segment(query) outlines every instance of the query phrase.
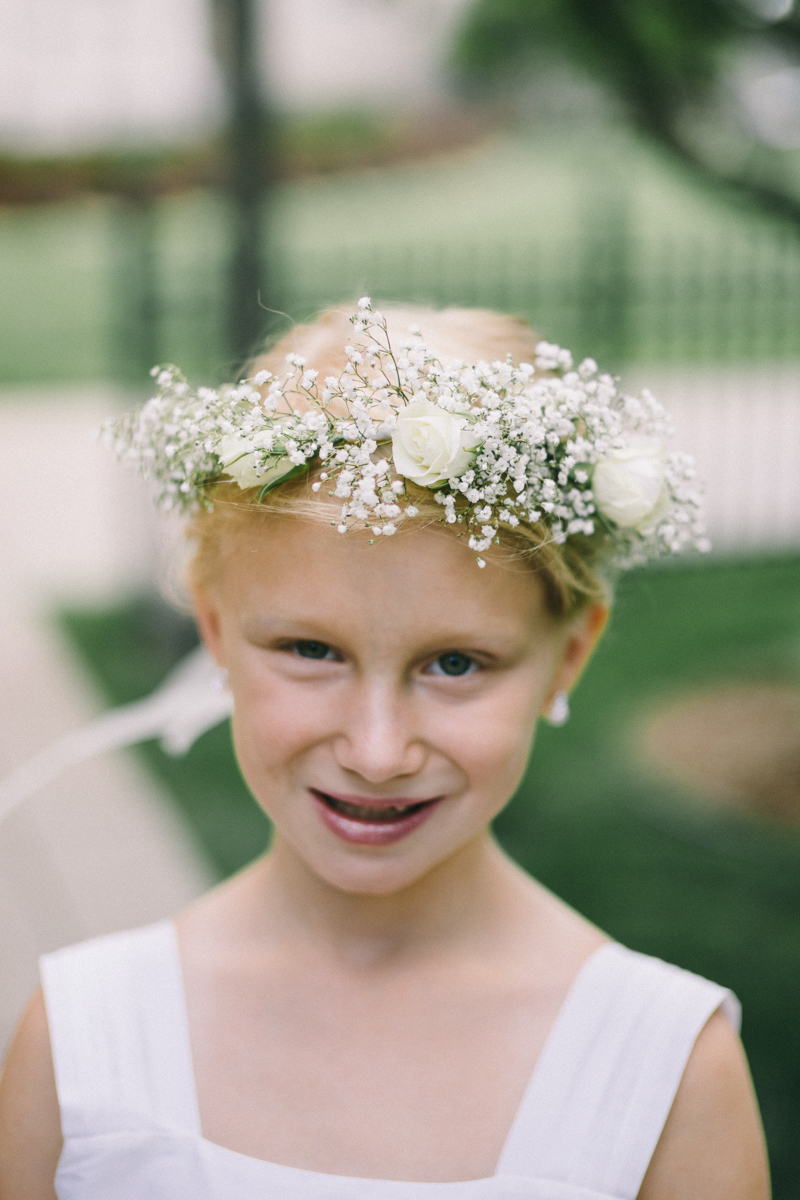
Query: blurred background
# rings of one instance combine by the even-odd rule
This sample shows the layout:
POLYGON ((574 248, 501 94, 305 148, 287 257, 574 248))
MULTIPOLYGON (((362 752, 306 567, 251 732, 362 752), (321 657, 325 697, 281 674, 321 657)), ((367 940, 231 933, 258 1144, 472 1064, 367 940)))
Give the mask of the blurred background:
MULTIPOLYGON (((191 621, 164 596, 177 532, 152 515, 144 490, 91 439, 102 418, 146 397, 152 364, 176 361, 195 383, 227 380, 265 339, 327 306, 358 298, 491 306, 525 315, 544 334, 620 373, 631 391, 645 384, 673 409, 680 444, 694 453, 707 484, 713 555, 635 573, 622 584, 609 633, 576 693, 569 725, 542 731, 526 781, 497 824, 498 837, 529 870, 617 938, 733 986, 745 1005, 744 1031, 771 1148, 776 1200, 800 1197, 800 468, 800 15, 788 0, 347 0, 8 0, 0 9, 0 626, 0 777, 107 707, 146 696, 197 642, 191 621)), ((107 755, 66 771, 0 824, 0 1045, 7 1039, 35 980, 40 951, 165 915, 263 850, 270 830, 236 773, 225 723, 175 758, 151 741, 134 754, 107 755)))

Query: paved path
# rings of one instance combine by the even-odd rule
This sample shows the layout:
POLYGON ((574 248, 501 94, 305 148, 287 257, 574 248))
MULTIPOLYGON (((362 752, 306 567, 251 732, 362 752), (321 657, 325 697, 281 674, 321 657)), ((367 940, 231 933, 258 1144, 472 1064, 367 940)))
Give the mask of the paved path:
MULTIPOLYGON (((82 724, 104 706, 49 618, 58 603, 104 603, 147 581, 154 558, 151 516, 141 489, 90 437, 93 429, 121 398, 84 390, 80 393, 28 391, 0 396, 0 439, 4 463, 0 486, 0 775, 4 775, 59 735, 82 724)), ((130 755, 111 755, 70 770, 0 826, 0 1047, 4 1043, 35 980, 38 953, 86 936, 143 923, 174 911, 206 887, 210 874, 168 803, 130 755)))

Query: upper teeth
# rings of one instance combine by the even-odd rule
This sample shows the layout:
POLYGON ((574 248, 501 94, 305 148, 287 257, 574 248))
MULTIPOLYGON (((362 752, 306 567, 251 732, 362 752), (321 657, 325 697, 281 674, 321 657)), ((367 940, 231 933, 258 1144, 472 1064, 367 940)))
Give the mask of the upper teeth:
POLYGON ((382 820, 396 819, 408 813, 416 805, 395 806, 391 805, 387 806, 373 807, 366 805, 358 805, 339 800, 330 796, 326 796, 328 803, 343 815, 369 820, 382 820))

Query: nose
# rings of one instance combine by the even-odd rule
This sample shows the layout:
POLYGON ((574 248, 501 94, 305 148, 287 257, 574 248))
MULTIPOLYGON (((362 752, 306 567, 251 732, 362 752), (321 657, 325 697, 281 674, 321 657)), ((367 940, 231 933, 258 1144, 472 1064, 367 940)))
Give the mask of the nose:
POLYGON ((339 766, 373 784, 379 784, 418 773, 423 767, 427 753, 424 741, 414 732, 413 703, 388 685, 356 686, 340 712, 339 731, 334 739, 334 753, 339 766))

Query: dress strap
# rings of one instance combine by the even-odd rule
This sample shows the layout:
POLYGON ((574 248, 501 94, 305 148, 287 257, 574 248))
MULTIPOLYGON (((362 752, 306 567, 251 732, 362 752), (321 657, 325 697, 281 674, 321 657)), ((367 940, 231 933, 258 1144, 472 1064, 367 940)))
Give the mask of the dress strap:
POLYGON ((681 969, 613 943, 600 948, 585 963, 568 994, 538 1062, 502 1154, 497 1173, 542 1178, 592 1190, 624 1200, 635 1200, 697 1037, 710 1016, 721 1007, 738 1031, 740 1012, 738 1001, 725 989, 681 969))
POLYGON ((199 1134, 200 1125, 188 1037, 185 1003, 176 932, 171 921, 163 921, 153 925, 92 940, 48 954, 40 962, 64 1137, 78 1137, 123 1130, 133 1118, 158 1127, 199 1134))

